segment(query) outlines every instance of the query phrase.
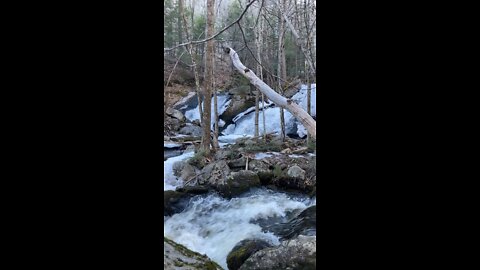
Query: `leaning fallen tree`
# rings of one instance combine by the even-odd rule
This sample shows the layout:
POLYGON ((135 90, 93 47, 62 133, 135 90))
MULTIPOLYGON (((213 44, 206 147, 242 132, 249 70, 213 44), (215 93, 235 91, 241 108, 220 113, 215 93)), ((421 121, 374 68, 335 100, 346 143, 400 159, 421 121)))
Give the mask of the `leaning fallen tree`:
POLYGON ((290 99, 285 98, 276 92, 264 82, 256 76, 254 72, 250 69, 244 66, 240 60, 237 53, 233 49, 229 47, 225 47, 225 53, 229 54, 235 68, 255 86, 270 100, 278 106, 283 108, 290 112, 294 117, 300 121, 307 130, 307 131, 313 139, 316 139, 316 121, 304 110, 297 104, 290 99))

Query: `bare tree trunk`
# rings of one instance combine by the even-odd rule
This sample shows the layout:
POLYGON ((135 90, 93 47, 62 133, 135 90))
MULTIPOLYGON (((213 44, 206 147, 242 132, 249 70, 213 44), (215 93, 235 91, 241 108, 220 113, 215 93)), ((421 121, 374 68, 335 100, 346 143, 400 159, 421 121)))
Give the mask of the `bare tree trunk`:
POLYGON ((219 119, 218 110, 217 91, 215 85, 214 71, 215 69, 215 54, 211 61, 212 63, 212 69, 211 67, 212 73, 211 77, 212 81, 212 89, 214 93, 214 132, 213 137, 212 146, 215 150, 220 148, 218 140, 219 129, 218 125, 219 119))
MULTIPOLYGON (((205 77, 204 84, 205 86, 203 120, 203 131, 201 143, 201 148, 205 151, 205 155, 209 156, 211 152, 210 150, 211 138, 211 112, 212 74, 212 63, 214 47, 214 40, 212 39, 207 42, 205 58, 205 77)), ((215 0, 207 0, 207 28, 206 35, 207 37, 213 35, 214 31, 214 4, 215 0)))
MULTIPOLYGON (((194 72, 195 84, 195 90, 197 95, 197 99, 199 111, 199 114, 200 124, 202 123, 201 119, 203 114, 202 111, 202 103, 200 87, 200 82, 199 75, 197 70, 197 66, 195 58, 196 57, 193 49, 193 45, 191 44, 187 46, 187 50, 191 59, 193 72, 194 72)), ((187 41, 190 41, 189 33, 189 29, 183 8, 180 10, 181 14, 180 14, 183 20, 183 24, 184 24, 187 41)), ((192 23, 192 27, 193 29, 193 25, 192 23)), ((192 22, 193 24, 193 19, 192 22)))
MULTIPOLYGON (((307 90, 307 112, 310 116, 311 114, 311 86, 309 72, 306 72, 306 76, 307 90)), ((309 134, 307 134, 307 143, 309 143, 311 139, 309 134)), ((307 71, 307 63, 305 63, 305 67, 307 71)))
POLYGON ((302 123, 307 130, 310 135, 314 140, 316 137, 316 123, 314 119, 304 110, 297 104, 290 99, 288 99, 275 92, 275 91, 264 82, 258 78, 252 70, 246 67, 242 64, 236 51, 229 47, 225 47, 225 52, 229 54, 234 66, 240 74, 247 78, 250 82, 254 85, 270 100, 278 106, 284 108, 288 111, 297 119, 302 123))
POLYGON ((251 86, 251 91, 255 91, 255 116, 254 121, 255 127, 254 136, 257 138, 259 135, 259 90, 256 90, 252 84, 251 86))
MULTIPOLYGON (((283 83, 286 79, 286 75, 284 78, 285 71, 285 67, 284 40, 284 21, 281 15, 283 7, 284 2, 279 5, 279 30, 278 28, 279 33, 278 42, 278 67, 277 71, 278 81, 278 92, 283 96, 283 83)), ((285 132, 285 121, 283 108, 280 108, 280 119, 281 131, 280 136, 282 140, 285 140, 286 135, 285 132)))
POLYGON ((178 0, 178 6, 179 10, 178 17, 178 23, 177 21, 178 27, 178 40, 179 44, 183 43, 182 28, 182 18, 181 14, 183 14, 183 9, 184 3, 183 5, 184 0, 178 0))

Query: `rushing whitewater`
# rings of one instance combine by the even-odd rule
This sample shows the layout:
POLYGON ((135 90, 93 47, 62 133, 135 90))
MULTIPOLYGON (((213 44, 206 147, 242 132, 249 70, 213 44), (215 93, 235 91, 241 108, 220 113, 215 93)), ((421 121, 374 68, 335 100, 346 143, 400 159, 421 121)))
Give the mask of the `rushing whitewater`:
MULTIPOLYGON (((231 249, 240 241, 249 238, 257 238, 262 239, 274 245, 279 245, 279 238, 271 232, 265 230, 260 224, 266 225, 278 222, 285 222, 293 213, 297 213, 316 203, 316 199, 310 199, 305 195, 291 195, 264 189, 256 189, 244 194, 240 197, 228 200, 217 195, 200 195, 192 198, 185 210, 170 217, 164 217, 164 236, 184 245, 190 249, 206 255, 227 270, 226 258, 231 249)), ((242 137, 252 137, 254 133, 254 107, 241 112, 233 120, 234 124, 228 125, 219 137, 219 142, 222 147, 242 137)), ((176 161, 185 160, 193 156, 193 151, 178 156, 169 158, 164 163, 164 190, 174 190, 183 184, 183 180, 174 176, 172 167, 176 161)), ((280 132, 279 108, 267 103, 269 107, 265 109, 266 123, 267 132, 280 132)), ((296 133, 301 137, 306 136, 306 130, 289 112, 285 110, 286 129, 296 133)), ((306 111, 307 103, 307 85, 302 85, 300 91, 291 98, 306 111)), ((227 109, 231 101, 227 95, 218 95, 218 111, 220 115, 227 109)), ((199 118, 198 107, 187 111, 184 116, 191 121, 199 118)), ((316 86, 312 83, 312 115, 316 117, 316 86)), ((261 159, 281 154, 274 152, 257 153, 254 158, 261 159)), ((260 113, 259 129, 263 131, 262 111, 260 113)), ((164 147, 177 147, 173 144, 164 144, 164 147)), ((213 125, 213 99, 212 101, 212 129, 213 125)), ((302 157, 297 154, 290 157, 302 157)))
POLYGON ((210 195, 206 197, 195 197, 187 208, 181 213, 176 214, 166 220, 164 227, 164 235, 169 238, 193 250, 206 255, 227 270, 226 257, 231 250, 239 241, 249 238, 258 238, 269 242, 274 245, 279 245, 279 238, 270 232, 264 231, 258 224, 254 224, 254 220, 286 217, 287 213, 296 210, 302 210, 316 203, 315 199, 311 200, 303 196, 293 196, 267 190, 261 189, 250 192, 239 198, 227 200, 216 195, 210 195))
POLYGON ((193 157, 194 153, 195 152, 191 151, 178 156, 169 158, 165 161, 164 162, 164 191, 167 190, 174 190, 179 186, 183 184, 183 180, 179 179, 173 174, 173 164, 178 161, 184 160, 188 158, 193 157))

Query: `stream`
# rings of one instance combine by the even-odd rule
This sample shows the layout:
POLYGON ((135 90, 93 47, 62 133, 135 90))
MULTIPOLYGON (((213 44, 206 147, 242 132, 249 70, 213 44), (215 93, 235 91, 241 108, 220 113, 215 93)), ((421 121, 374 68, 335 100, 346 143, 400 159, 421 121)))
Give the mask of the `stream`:
MULTIPOLYGON (((249 238, 263 239, 273 245, 280 245, 279 236, 267 230, 267 226, 280 222, 285 222, 309 206, 316 205, 316 198, 310 199, 307 195, 274 191, 264 188, 257 188, 231 199, 226 199, 214 194, 197 195, 191 199, 184 211, 164 218, 164 235, 172 240, 185 246, 192 250, 206 255, 225 269, 227 269, 226 257, 233 247, 242 240, 249 238)), ((171 190, 183 184, 183 180, 173 175, 172 167, 175 162, 188 159, 194 155, 193 151, 186 152, 177 149, 175 145, 163 145, 166 151, 164 165, 164 191, 171 190)), ((254 114, 247 112, 250 108, 235 118, 235 122, 224 129, 219 139, 222 146, 232 143, 239 138, 253 135, 253 120, 254 114)), ((285 112, 286 123, 291 132, 296 132, 300 137, 306 134, 304 129, 289 113, 285 112)), ((306 86, 302 86, 301 90, 291 98, 306 109, 306 86)), ((229 99, 227 95, 218 97, 218 110, 220 115, 225 111, 229 104, 229 99)), ((265 109, 266 119, 278 119, 279 109, 275 107, 270 107, 265 109)), ((188 120, 192 121, 199 118, 198 107, 183 111, 188 120)), ((280 131, 279 121, 267 121, 267 132, 280 131)), ((312 84, 312 116, 315 112, 315 84, 312 84)), ((272 154, 258 153, 255 158, 261 158, 272 154)), ((260 121, 260 131, 263 126, 260 121)))

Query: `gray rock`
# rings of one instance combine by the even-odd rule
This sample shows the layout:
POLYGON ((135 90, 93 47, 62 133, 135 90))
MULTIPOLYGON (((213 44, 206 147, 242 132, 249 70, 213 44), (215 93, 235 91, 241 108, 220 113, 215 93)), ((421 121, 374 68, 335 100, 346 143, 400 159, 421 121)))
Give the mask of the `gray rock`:
POLYGON ((288 175, 289 176, 294 178, 305 179, 305 171, 303 169, 296 165, 293 166, 289 168, 287 173, 288 175))
POLYGON ((193 166, 188 163, 186 163, 181 172, 179 177, 185 181, 189 181, 191 179, 196 175, 198 174, 198 169, 197 169, 193 166))
POLYGON ((228 166, 232 169, 245 168, 246 166, 246 159, 244 157, 240 157, 240 158, 232 160, 228 162, 228 166))
POLYGON ((220 266, 211 260, 205 255, 202 255, 189 249, 184 246, 177 243, 169 239, 164 237, 164 270, 177 270, 181 269, 186 270, 202 269, 217 270, 223 270, 220 266))
POLYGON ((166 111, 166 114, 183 122, 186 120, 185 116, 178 110, 172 108, 168 108, 166 111))
POLYGON ((182 134, 189 135, 197 137, 202 135, 202 128, 198 126, 194 125, 188 125, 188 123, 185 127, 181 128, 179 132, 182 134))
POLYGON ((236 244, 234 248, 230 252, 227 257, 227 264, 229 270, 238 270, 241 266, 251 255, 260 250, 272 246, 272 245, 265 241, 258 239, 245 239, 236 244))
POLYGON ((267 248, 260 250, 249 257, 242 265, 239 269, 241 270, 290 269, 296 269, 311 270, 316 269, 316 236, 302 236, 302 235, 292 240, 282 242, 280 246, 267 248))
POLYGON ((181 111, 185 111, 196 107, 198 104, 197 97, 195 92, 189 92, 186 97, 183 98, 176 103, 173 107, 173 108, 181 111))
POLYGON ((173 164, 172 166, 173 174, 178 177, 179 175, 180 177, 181 171, 182 171, 184 167, 187 163, 186 161, 178 161, 174 163, 173 164))
POLYGON ((211 163, 206 166, 201 170, 201 174, 199 177, 199 184, 205 185, 209 185, 215 188, 221 185, 226 185, 227 177, 230 172, 230 170, 225 160, 220 160, 215 162, 211 163))
POLYGON ((252 187, 256 187, 261 185, 260 179, 256 173, 252 171, 242 170, 237 172, 233 172, 229 175, 225 184, 217 186, 216 189, 225 197, 230 197, 237 196, 247 191, 252 187))

